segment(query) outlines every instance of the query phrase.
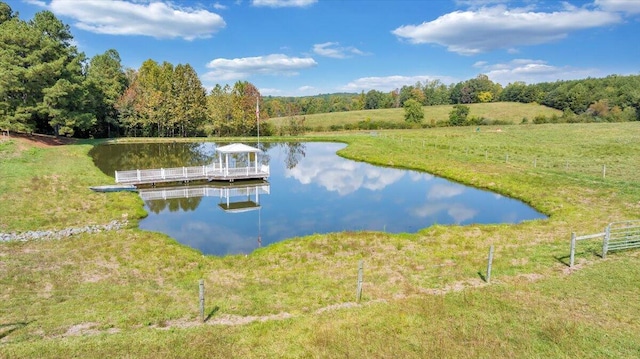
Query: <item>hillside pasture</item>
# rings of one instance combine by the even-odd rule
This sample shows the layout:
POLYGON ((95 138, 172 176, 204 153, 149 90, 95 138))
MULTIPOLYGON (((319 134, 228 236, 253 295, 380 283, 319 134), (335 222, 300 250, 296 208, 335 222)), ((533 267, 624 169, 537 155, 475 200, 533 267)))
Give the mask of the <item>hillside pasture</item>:
MULTIPOLYGON (((304 118, 304 124, 306 128, 315 129, 321 128, 327 130, 334 126, 342 126, 350 124, 356 124, 361 121, 404 123, 404 109, 399 108, 383 109, 328 113, 296 116, 298 118, 304 118)), ((554 115, 561 116, 562 112, 548 107, 535 104, 527 104, 511 102, 500 102, 496 103, 487 103, 469 104, 470 110, 469 117, 475 117, 501 121, 519 125, 525 117, 530 123, 536 115, 548 116, 554 115)), ((448 121, 449 114, 453 107, 452 105, 443 105, 439 106, 427 106, 423 107, 425 115, 423 124, 436 124, 437 122, 448 121)), ((289 117, 280 117, 267 120, 276 127, 288 125, 289 117)))

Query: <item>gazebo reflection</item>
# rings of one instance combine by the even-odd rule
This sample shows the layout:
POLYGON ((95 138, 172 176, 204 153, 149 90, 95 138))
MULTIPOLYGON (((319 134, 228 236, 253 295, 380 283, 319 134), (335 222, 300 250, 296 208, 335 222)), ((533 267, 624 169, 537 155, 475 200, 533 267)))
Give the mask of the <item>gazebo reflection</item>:
POLYGON ((260 195, 270 194, 270 184, 266 181, 237 181, 239 182, 221 183, 209 183, 201 185, 190 185, 163 187, 139 188, 139 196, 145 201, 165 201, 179 199, 185 199, 207 197, 219 198, 218 207, 227 213, 240 213, 254 211, 258 211, 258 247, 262 246, 261 233, 261 212, 260 195))

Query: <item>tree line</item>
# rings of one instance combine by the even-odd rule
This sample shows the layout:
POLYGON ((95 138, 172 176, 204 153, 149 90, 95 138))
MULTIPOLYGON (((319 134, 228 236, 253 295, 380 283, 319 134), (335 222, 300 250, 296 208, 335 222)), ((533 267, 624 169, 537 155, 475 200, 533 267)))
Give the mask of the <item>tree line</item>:
POLYGON ((418 123, 421 119, 417 106, 464 104, 499 101, 534 102, 564 111, 563 117, 574 120, 587 118, 605 121, 627 121, 640 119, 640 76, 634 75, 532 84, 517 82, 503 87, 482 74, 475 78, 448 85, 438 80, 419 82, 388 92, 373 90, 359 93, 341 93, 302 97, 263 97, 254 85, 246 81, 239 81, 232 85, 217 85, 209 91, 204 88, 195 70, 188 64, 159 63, 150 59, 144 62, 139 69, 123 68, 118 50, 112 49, 89 59, 74 46, 70 28, 49 11, 38 11, 30 21, 21 20, 8 4, 0 1, 0 129, 23 132, 34 132, 81 137, 146 136, 175 137, 200 136, 239 136, 269 135, 276 132, 267 121, 256 121, 276 117, 290 117, 289 126, 279 130, 279 134, 298 133, 304 129, 304 115, 321 113, 404 107, 410 120, 418 123))
MULTIPOLYGON (((124 69, 118 51, 111 49, 88 60, 73 44, 70 29, 50 11, 39 11, 30 22, 21 20, 8 4, 0 1, 0 129, 29 133, 33 132, 82 137, 143 136, 178 137, 209 135, 254 135, 258 133, 257 123, 260 94, 255 86, 245 81, 238 81, 232 86, 217 86, 208 94, 195 71, 189 64, 158 63, 150 59, 144 62, 139 69, 124 69)), ((270 135, 271 129, 267 123, 260 122, 261 134, 270 135)))
POLYGON ((447 85, 438 80, 419 82, 388 92, 372 90, 358 94, 338 94, 303 97, 265 97, 265 104, 269 117, 286 117, 292 113, 304 115, 308 114, 371 109, 403 108, 415 108, 416 103, 422 106, 443 105, 452 105, 494 102, 507 102, 538 103, 564 112, 563 117, 569 121, 625 121, 640 120, 640 75, 623 76, 613 75, 603 78, 590 78, 578 80, 549 82, 533 84, 518 82, 510 83, 505 87, 492 81, 482 73, 475 78, 453 84, 447 85))

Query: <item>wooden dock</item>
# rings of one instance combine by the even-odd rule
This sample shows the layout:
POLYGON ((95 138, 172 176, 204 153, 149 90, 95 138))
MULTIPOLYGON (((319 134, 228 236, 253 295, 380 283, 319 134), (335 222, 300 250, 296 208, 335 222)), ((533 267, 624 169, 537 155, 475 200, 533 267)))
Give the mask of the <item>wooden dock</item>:
POLYGON ((161 183, 180 182, 203 181, 223 181, 232 182, 236 180, 244 180, 253 179, 266 180, 270 174, 270 169, 268 165, 230 168, 218 165, 214 164, 206 166, 151 169, 120 171, 115 171, 115 182, 121 184, 143 185, 147 184, 151 185, 161 183))

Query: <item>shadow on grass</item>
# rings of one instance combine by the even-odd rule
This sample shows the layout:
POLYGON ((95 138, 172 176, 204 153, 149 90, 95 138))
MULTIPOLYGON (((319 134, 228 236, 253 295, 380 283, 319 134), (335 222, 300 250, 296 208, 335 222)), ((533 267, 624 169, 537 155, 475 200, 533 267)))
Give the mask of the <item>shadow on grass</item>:
POLYGON ((220 307, 218 305, 211 310, 205 318, 204 321, 205 323, 210 319, 212 318, 214 314, 218 312, 220 309, 220 307))
POLYGON ((32 322, 18 322, 16 323, 0 324, 0 339, 2 339, 6 337, 12 333, 13 332, 26 326, 32 322))
POLYGON ((570 260, 569 262, 570 256, 568 255, 566 256, 560 256, 562 257, 554 256, 553 258, 560 263, 563 264, 568 267, 570 266, 570 260))
MULTIPOLYGON (((589 254, 595 257, 602 258, 602 253, 595 249, 590 249, 580 252, 575 252, 575 254, 574 259, 579 257, 584 257, 585 255, 589 255, 589 254)), ((567 256, 554 256, 553 258, 560 263, 566 265, 564 266, 570 267, 570 255, 565 255, 567 256)))
POLYGON ((481 280, 485 282, 486 283, 487 281, 485 275, 480 271, 477 272, 477 273, 481 280))

